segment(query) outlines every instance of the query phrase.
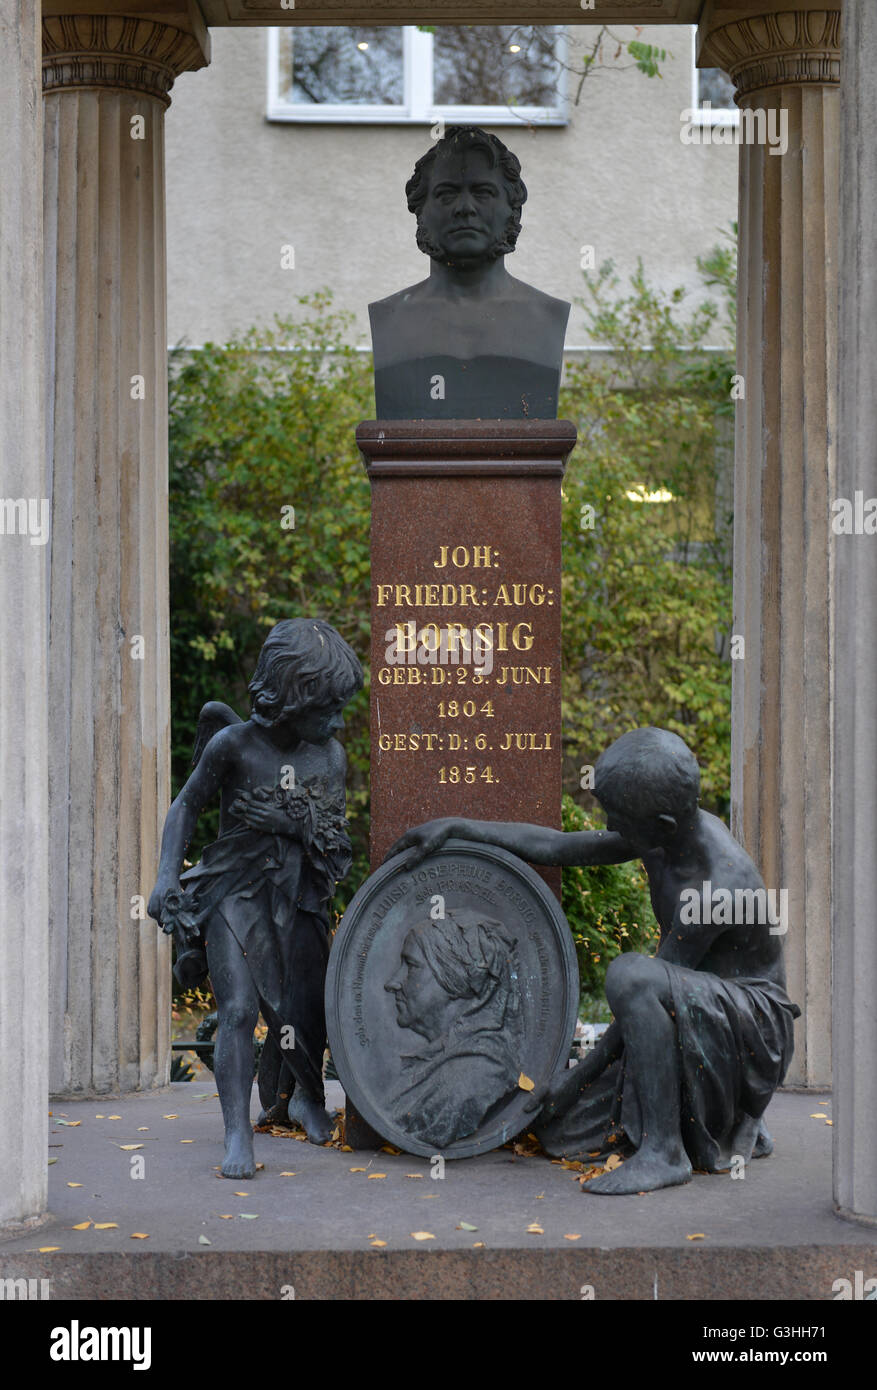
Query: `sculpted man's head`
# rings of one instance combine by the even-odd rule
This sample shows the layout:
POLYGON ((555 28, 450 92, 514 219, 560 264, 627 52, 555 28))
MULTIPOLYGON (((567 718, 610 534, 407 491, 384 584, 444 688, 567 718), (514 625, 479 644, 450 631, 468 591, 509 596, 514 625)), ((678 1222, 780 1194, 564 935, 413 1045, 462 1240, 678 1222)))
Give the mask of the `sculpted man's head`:
POLYGON ((417 162, 406 189, 409 210, 417 216, 417 246, 434 260, 463 270, 494 261, 513 251, 521 228, 521 209, 527 197, 518 159, 496 136, 474 127, 453 127, 417 162))
POLYGON ((501 1028, 521 1010, 515 963, 516 938, 499 922, 472 911, 458 910, 437 921, 427 920, 414 926, 405 938, 399 969, 384 987, 395 996, 398 1025, 419 1033, 430 1041, 447 1033, 453 1024, 464 1019, 479 1028, 501 1028))

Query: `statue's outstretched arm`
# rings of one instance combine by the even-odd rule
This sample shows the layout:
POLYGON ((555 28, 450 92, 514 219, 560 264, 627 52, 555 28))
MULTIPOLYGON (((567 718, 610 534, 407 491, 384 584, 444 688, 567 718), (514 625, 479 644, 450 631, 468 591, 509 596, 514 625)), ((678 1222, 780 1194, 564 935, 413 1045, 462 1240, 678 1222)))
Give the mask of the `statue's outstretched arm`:
POLYGON ((408 867, 412 867, 423 858, 439 849, 448 838, 459 838, 499 846, 529 862, 550 865, 590 865, 619 863, 639 856, 620 835, 605 831, 566 832, 528 823, 479 821, 449 817, 432 821, 411 829, 394 844, 387 858, 409 849, 408 867))

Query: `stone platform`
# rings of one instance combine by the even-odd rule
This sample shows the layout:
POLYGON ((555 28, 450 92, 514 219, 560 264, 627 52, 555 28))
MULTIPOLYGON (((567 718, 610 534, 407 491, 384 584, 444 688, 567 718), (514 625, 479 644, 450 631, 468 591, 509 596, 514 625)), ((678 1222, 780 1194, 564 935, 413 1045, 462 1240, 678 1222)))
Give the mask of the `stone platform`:
MULTIPOLYGON (((834 1280, 877 1276, 877 1230, 836 1218, 831 1205, 831 1127, 828 1094, 780 1093, 766 1117, 777 1144, 774 1156, 754 1163, 744 1179, 697 1174, 689 1185, 640 1196, 598 1197, 581 1192, 578 1175, 544 1158, 505 1150, 447 1165, 444 1178, 432 1178, 430 1161, 378 1151, 349 1153, 267 1133, 256 1135, 256 1158, 265 1166, 248 1182, 219 1179, 222 1125, 215 1087, 208 1076, 157 1093, 54 1104, 50 1140, 50 1220, 40 1228, 0 1240, 0 1278, 50 1278, 52 1299, 280 1299, 292 1286, 298 1299, 572 1299, 577 1300, 834 1299, 834 1280)), ((332 1082, 329 1101, 343 1104, 340 1086, 332 1082)))

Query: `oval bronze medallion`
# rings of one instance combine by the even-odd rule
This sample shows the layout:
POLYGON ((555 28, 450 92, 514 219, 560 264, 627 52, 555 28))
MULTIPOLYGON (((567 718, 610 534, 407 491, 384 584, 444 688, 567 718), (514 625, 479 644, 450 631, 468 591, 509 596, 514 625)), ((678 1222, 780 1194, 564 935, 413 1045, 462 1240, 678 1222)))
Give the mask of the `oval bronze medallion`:
POLYGON ((499 847, 451 839, 441 849, 407 872, 404 853, 385 864, 360 887, 340 924, 331 950, 326 985, 327 1030, 332 1056, 345 1092, 362 1117, 386 1140, 412 1154, 460 1159, 498 1147, 536 1120, 523 1109, 529 1093, 567 1063, 577 1016, 579 977, 571 931, 556 899, 533 868, 499 847))

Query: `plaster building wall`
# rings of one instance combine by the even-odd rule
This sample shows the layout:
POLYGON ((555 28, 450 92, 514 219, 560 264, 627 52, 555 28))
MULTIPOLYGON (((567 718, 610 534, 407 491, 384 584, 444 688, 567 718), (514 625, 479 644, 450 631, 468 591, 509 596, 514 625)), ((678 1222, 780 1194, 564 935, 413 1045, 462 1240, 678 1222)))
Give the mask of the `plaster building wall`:
MULTIPOLYGON (((405 206, 404 185, 416 159, 430 146, 429 126, 273 123, 266 120, 268 30, 213 29, 211 66, 177 80, 167 118, 168 343, 200 344, 295 311, 295 296, 329 285, 339 306, 356 314, 353 341, 368 344, 367 304, 425 276, 428 266, 414 242, 414 220, 405 206), (281 246, 295 248, 295 269, 281 268, 281 246)), ((648 79, 636 71, 598 73, 586 81, 580 106, 570 106, 568 126, 548 128, 492 127, 520 157, 529 193, 518 248, 508 264, 512 273, 557 296, 573 299, 582 292, 580 247, 594 245, 597 263, 612 257, 624 281, 641 255, 650 279, 667 289, 680 284, 699 294, 695 257, 713 246, 737 215, 737 149, 732 145, 687 145, 680 142, 681 113, 691 105, 692 32, 688 27, 656 26, 643 29, 640 38, 671 50, 660 79, 648 79)), ((587 344, 581 312, 574 307, 567 336, 568 347, 587 344)))

